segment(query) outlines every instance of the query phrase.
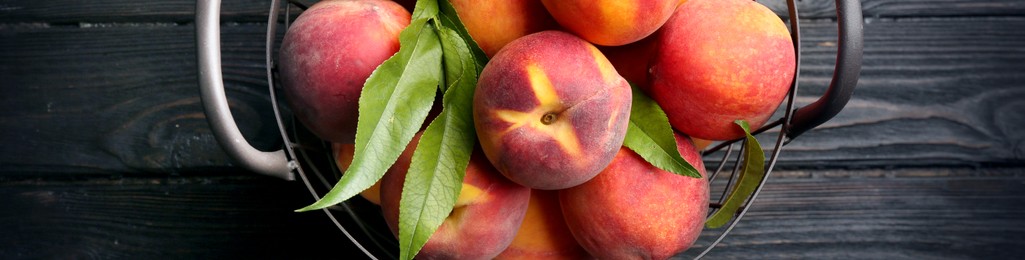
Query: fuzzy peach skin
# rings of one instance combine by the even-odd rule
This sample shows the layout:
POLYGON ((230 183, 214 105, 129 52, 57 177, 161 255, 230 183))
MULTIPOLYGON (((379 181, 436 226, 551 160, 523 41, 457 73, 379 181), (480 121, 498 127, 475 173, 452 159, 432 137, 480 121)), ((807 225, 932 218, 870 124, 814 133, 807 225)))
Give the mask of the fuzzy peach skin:
POLYGON ((558 28, 557 24, 544 7, 539 0, 450 0, 459 18, 466 28, 469 34, 488 57, 492 57, 503 47, 508 43, 527 34, 558 28))
POLYGON ((636 42, 620 46, 598 46, 599 50, 606 56, 617 71, 628 81, 633 84, 650 96, 649 69, 653 58, 657 49, 657 40, 656 34, 642 39, 636 42))
POLYGON ((279 54, 278 64, 284 93, 290 107, 300 122, 320 138, 331 142, 354 143, 358 112, 358 99, 365 81, 376 67, 399 50, 398 34, 410 23, 410 13, 394 2, 375 0, 331 0, 316 3, 297 17, 284 36, 279 54))
POLYGON ((583 259, 591 258, 588 254, 575 240, 569 230, 563 217, 557 191, 541 190, 532 190, 529 205, 523 222, 515 237, 509 247, 496 257, 497 260, 513 260, 517 259, 530 260, 583 259))
MULTIPOLYGON (((475 151, 471 157, 457 201, 453 210, 416 256, 415 259, 492 259, 509 246, 522 222, 528 206, 530 195, 530 189, 512 182, 505 178, 492 167, 482 153, 475 151)), ((389 171, 382 180, 381 189, 381 205, 385 220, 394 235, 398 237, 399 204, 406 171, 389 171)), ((404 152, 403 157, 411 157, 404 152)))
POLYGON ((473 101, 474 124, 482 147, 488 158, 502 174, 515 182, 531 188, 550 190, 571 187, 587 181, 607 166, 623 142, 629 118, 632 95, 629 85, 615 70, 605 57, 591 44, 573 35, 559 31, 545 31, 522 37, 508 44, 484 68, 479 78, 473 101))
POLYGON ((744 0, 689 0, 680 5, 676 13, 663 27, 659 35, 659 49, 656 53, 651 70, 651 95, 665 111, 673 127, 689 136, 710 140, 726 140, 738 138, 744 135, 734 121, 739 119, 746 120, 754 129, 762 126, 783 101, 794 76, 796 63, 792 40, 786 27, 780 18, 766 7, 756 2, 744 0))
POLYGON ((697 138, 691 137, 690 138, 695 147, 698 151, 704 151, 704 149, 708 148, 714 141, 697 138))
MULTIPOLYGON (((645 161, 634 152, 624 147, 620 150, 612 164, 592 180, 575 187, 558 191, 565 219, 576 240, 591 254, 599 259, 666 259, 684 251, 692 245, 701 232, 708 209, 709 195, 709 184, 705 178, 696 178, 678 175, 658 169, 645 161)), ((701 172, 702 176, 707 176, 701 158, 686 136, 676 135, 677 145, 683 157, 701 172)))
POLYGON ((632 43, 648 36, 660 28, 669 18, 679 3, 679 0, 542 0, 543 4, 559 24, 568 30, 597 45, 614 46, 632 43))

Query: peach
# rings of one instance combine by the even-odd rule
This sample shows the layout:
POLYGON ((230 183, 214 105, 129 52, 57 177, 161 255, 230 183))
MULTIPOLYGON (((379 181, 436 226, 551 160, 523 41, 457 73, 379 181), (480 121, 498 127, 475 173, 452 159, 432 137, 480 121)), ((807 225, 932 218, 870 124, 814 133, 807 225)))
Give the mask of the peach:
POLYGON ((522 224, 511 244, 496 259, 502 260, 521 259, 585 259, 590 258, 586 251, 575 241, 565 222, 559 202, 557 191, 539 190, 532 190, 527 211, 522 224))
POLYGON ((363 0, 359 1, 323 1, 315 4, 300 14, 285 34, 279 54, 278 65, 285 98, 298 120, 320 138, 331 142, 354 143, 358 112, 358 99, 365 81, 376 67, 399 50, 398 34, 410 23, 410 13, 394 2, 386 1, 363 0))
POLYGON ((766 7, 756 2, 744 0, 689 0, 680 5, 675 14, 663 27, 659 35, 659 46, 651 67, 652 96, 665 111, 673 127, 689 136, 711 140, 727 140, 743 137, 743 131, 733 122, 745 119, 753 129, 762 126, 783 101, 794 76, 796 63, 792 40, 787 28, 779 17, 766 7))
POLYGON ((692 137, 690 138, 695 147, 698 151, 703 151, 704 149, 709 147, 714 141, 697 138, 692 137))
POLYGON ((648 36, 656 31, 667 21, 679 4, 679 0, 541 0, 545 7, 562 27, 597 45, 616 46, 632 43, 648 36))
POLYGON ((620 46, 597 46, 609 60, 614 67, 626 80, 635 85, 646 93, 649 89, 649 77, 648 75, 651 62, 655 54, 657 40, 654 35, 640 40, 636 42, 620 46))
MULTIPOLYGON (((619 152, 613 162, 595 178, 578 186, 559 191, 559 196, 565 219, 575 239, 591 254, 599 259, 665 259, 684 251, 692 245, 702 230, 708 209, 709 195, 709 185, 706 179, 676 175, 653 166, 631 150, 624 147, 619 152)), ((678 148, 684 158, 698 169, 702 176, 707 176, 700 156, 687 137, 677 134, 676 139, 678 148)))
POLYGON ((486 65, 479 78, 473 101, 474 125, 483 150, 487 157, 498 170, 512 181, 531 188, 548 190, 572 187, 588 180, 607 166, 623 142, 628 122, 632 96, 631 88, 596 47, 576 36, 560 31, 545 31, 525 36, 511 42, 486 65))
MULTIPOLYGON (((417 259, 492 259, 510 245, 524 218, 530 197, 530 189, 512 182, 505 178, 494 169, 481 152, 477 149, 472 155, 454 208, 438 229, 428 240, 416 256, 417 259)), ((396 237, 398 233, 399 205, 402 189, 407 171, 396 169, 385 174, 381 184, 381 205, 385 221, 396 237)), ((410 158, 413 150, 407 148, 401 157, 410 158)))
POLYGON ((506 44, 518 38, 528 34, 557 28, 557 24, 544 7, 539 0, 450 0, 460 20, 464 25, 470 35, 488 57, 492 57, 506 44))

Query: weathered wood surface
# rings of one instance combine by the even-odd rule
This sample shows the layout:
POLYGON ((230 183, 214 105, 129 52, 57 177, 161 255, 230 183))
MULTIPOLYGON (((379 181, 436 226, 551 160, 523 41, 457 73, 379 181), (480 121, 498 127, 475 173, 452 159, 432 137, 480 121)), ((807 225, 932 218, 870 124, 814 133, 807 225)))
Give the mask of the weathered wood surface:
MULTIPOLYGON (((327 254, 345 258, 360 258, 322 213, 292 213, 311 201, 302 184, 249 175, 233 165, 213 139, 198 99, 193 18, 196 3, 187 0, 135 1, 0 0, 0 145, 0 259, 45 258, 319 258, 327 254)), ((865 28, 865 61, 859 87, 847 108, 834 119, 800 137, 784 149, 778 170, 750 214, 709 258, 845 259, 850 258, 905 259, 1013 259, 1025 255, 1025 218, 1021 218, 1025 193, 1025 75, 1025 2, 1013 0, 864 0, 865 28)), ((244 134, 260 148, 271 149, 279 145, 266 91, 263 46, 266 1, 229 0, 222 7, 224 71, 229 100, 244 134)), ((798 104, 809 104, 825 87, 832 73, 836 44, 833 0, 800 0, 803 57, 798 104)), ((785 6, 781 0, 763 1, 782 15, 785 6)), ((759 137, 769 144, 772 132, 759 137)), ((710 231, 698 245, 709 243, 710 231)))
MULTIPOLYGON (((781 160, 791 165, 799 165, 836 160, 868 165, 1001 164, 1021 165, 1025 160, 1025 135, 1020 130, 1025 124, 1025 67, 1025 31, 1014 29, 1025 27, 1025 18, 973 19, 969 18, 897 20, 881 19, 865 25, 864 64, 858 86, 850 103, 837 117, 794 141, 781 160)), ((832 30, 830 23, 804 23, 802 68, 800 76, 802 103, 810 102, 807 97, 822 92, 832 74, 835 37, 823 32, 832 30)))
MULTIPOLYGON (((196 1, 180 0, 168 0, 143 2, 137 1, 107 0, 91 1, 87 4, 72 0, 35 1, 31 0, 8 0, 0 4, 0 22, 78 23, 83 22, 178 22, 187 23, 193 19, 196 1)), ((871 18, 885 17, 990 16, 1017 16, 1025 12, 1025 3, 1014 0, 861 0, 864 16, 871 18)), ((222 6, 222 13, 226 20, 245 21, 266 21, 270 1, 262 0, 224 0, 222 6)), ((796 2, 802 18, 825 18, 836 17, 834 0, 799 0, 796 2)), ((786 1, 782 0, 758 0, 781 15, 787 13, 786 1)), ((296 2, 307 4, 317 2, 314 0, 300 0, 296 2)))
MULTIPOLYGON (((305 259, 316 258, 362 259, 321 212, 295 213, 291 211, 312 201, 301 184, 265 179, 226 176, 205 178, 153 178, 99 179, 68 181, 24 180, 0 182, 0 232, 0 259, 42 258, 71 259, 86 258, 152 259, 211 258, 305 259)), ((708 259, 1011 259, 1025 255, 1025 195, 1025 169, 968 169, 927 168, 912 170, 816 171, 778 171, 751 211, 723 243, 708 255, 708 259)), ((706 230, 696 248, 706 247, 719 230, 706 230)), ((683 254, 692 257, 697 250, 683 254)))
MULTIPOLYGON (((708 255, 708 259, 1020 259, 1025 253, 1025 208, 1025 173, 1024 169, 991 169, 925 168, 912 170, 804 171, 777 172, 778 176, 770 181, 750 212, 720 245, 708 255)), ((705 245, 718 233, 705 231, 698 245, 705 245)))
MULTIPOLYGON (((4 62, 0 70, 4 86, 0 90, 0 127, 5 132, 0 139, 9 146, 0 152, 0 172, 62 172, 161 172, 228 165, 228 160, 214 139, 205 118, 199 96, 194 30, 191 26, 116 26, 91 28, 64 27, 52 28, 14 28, 5 30, 0 43, 0 57, 4 62)), ((240 26, 223 27, 222 42, 223 67, 226 87, 230 93, 233 111, 244 134, 261 147, 272 148, 279 141, 264 77, 262 41, 263 26, 240 26)))
POLYGON ((299 183, 288 183, 275 180, 231 177, 208 178, 120 179, 98 179, 67 181, 55 180, 24 180, 0 182, 0 229, 0 259, 221 259, 225 258, 278 259, 310 259, 337 250, 340 257, 354 249, 347 243, 341 243, 345 237, 319 212, 295 213, 291 211, 313 201, 299 183))
MULTIPOLYGON (((1020 16, 1025 10, 1025 3, 1015 0, 989 0, 983 1, 961 0, 860 0, 865 18, 901 17, 950 17, 983 16, 1020 16)), ((800 18, 831 18, 836 17, 835 0, 795 0, 799 13, 800 18)), ((787 2, 783 0, 757 0, 757 2, 763 3, 771 9, 782 15, 787 14, 787 2)))
MULTIPOLYGON (((198 96, 193 27, 181 25, 114 25, 98 27, 61 26, 57 27, 17 26, 5 28, 0 36, 0 75, 4 78, 0 96, 0 129, 4 129, 3 144, 16 144, 0 151, 0 172, 151 172, 180 171, 231 166, 209 132, 198 96)), ((824 166, 828 167, 920 165, 924 164, 1021 165, 1025 156, 1025 142, 1023 110, 1025 103, 1025 42, 1025 18, 984 18, 881 19, 866 24, 864 65, 857 92, 848 107, 838 117, 790 144, 781 159, 781 167, 824 166)), ((243 132, 263 148, 273 148, 278 141, 266 90, 262 44, 263 24, 229 24, 222 27, 225 80, 233 107, 243 132)), ((799 104, 808 104, 829 83, 835 58, 835 25, 832 21, 811 20, 803 22, 801 86, 799 104)))

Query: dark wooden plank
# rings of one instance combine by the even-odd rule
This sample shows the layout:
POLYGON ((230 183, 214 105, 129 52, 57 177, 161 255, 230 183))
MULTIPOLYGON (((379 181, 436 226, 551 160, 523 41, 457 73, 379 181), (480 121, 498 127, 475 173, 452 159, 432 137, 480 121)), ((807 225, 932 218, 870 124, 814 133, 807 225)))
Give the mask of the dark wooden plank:
MULTIPOLYGON (((136 23, 155 22, 189 22, 193 20, 195 15, 196 1, 127 1, 113 0, 91 1, 49 1, 13 0, 0 4, 0 22, 43 23, 66 23, 70 24, 104 22, 132 22, 136 23)), ((266 21, 266 16, 270 8, 270 1, 262 0, 230 0, 222 2, 221 13, 225 20, 235 20, 266 21)))
MULTIPOLYGON (((215 142, 205 118, 200 100, 197 80, 194 29, 187 26, 130 26, 124 27, 72 28, 21 28, 4 30, 0 37, 0 77, 4 78, 0 92, 0 140, 7 146, 0 151, 0 172, 28 172, 35 174, 50 172, 162 172, 228 165, 227 157, 215 142)), ((269 149, 280 143, 266 88, 263 54, 263 26, 225 26, 222 34, 225 81, 234 114, 243 131, 257 147, 269 149)))
MULTIPOLYGON (((900 170, 831 171, 802 171, 780 172, 771 179, 749 213, 721 244, 708 255, 709 259, 1019 259, 1025 252, 1025 207, 1025 171, 1021 168, 983 170, 950 168, 923 168, 900 170)), ((697 247, 706 247, 720 230, 705 230, 697 247)), ((696 255, 696 251, 689 251, 686 255, 696 255)))
MULTIPOLYGON (((189 171, 193 169, 229 166, 229 162, 210 134, 199 102, 196 80, 193 30, 191 26, 132 25, 128 26, 86 28, 25 26, 4 29, 0 37, 0 77, 5 78, 0 89, 0 139, 6 144, 20 144, 0 150, 0 172, 55 173, 88 172, 97 173, 189 171)), ((835 119, 792 142, 781 158, 781 167, 891 167, 940 164, 963 165, 1021 165, 1025 156, 1025 135, 1016 130, 1025 127, 1021 112, 1025 104, 1025 53, 1025 30, 1025 18, 880 19, 866 25, 865 61, 859 87, 848 108, 835 119)), ((264 81, 262 24, 231 24, 224 26, 225 78, 236 114, 244 132, 261 147, 273 148, 278 141, 264 81)), ((799 104, 808 104, 829 82, 835 57, 835 23, 825 20, 809 20, 802 24, 803 52, 799 104)))
MULTIPOLYGON (((988 0, 984 1, 962 0, 860 0, 865 18, 903 17, 948 17, 953 16, 957 17, 968 16, 1020 16, 1025 13, 1025 2, 1014 0, 988 0)), ((835 0, 795 0, 799 13, 800 18, 833 18, 837 16, 835 8, 835 0)), ((764 4, 782 16, 787 16, 787 0, 757 0, 757 2, 764 4)))
MULTIPOLYGON (((69 258, 190 259, 197 258, 326 258, 362 259, 341 233, 320 212, 292 213, 294 209, 312 201, 301 184, 258 177, 183 177, 175 178, 73 179, 0 179, 0 230, 0 259, 69 258)), ((917 169, 848 171, 777 171, 749 213, 723 243, 708 255, 708 259, 1010 259, 1025 255, 1025 207, 1025 169, 921 168, 917 169)), ((692 256, 709 243, 719 230, 706 230, 694 249, 683 256, 692 256)), ((372 213, 376 208, 357 203, 358 207, 372 213)), ((723 178, 712 186, 721 189, 723 178)))
MULTIPOLYGON (((182 177, 184 178, 54 180, 40 179, 0 182, 0 230, 0 259, 201 259, 224 258, 283 259, 359 258, 359 252, 321 211, 298 213, 292 211, 314 201, 299 183, 259 177, 182 177)), ((338 218, 352 229, 354 224, 345 215, 338 218)))
MULTIPOLYGON (((786 147, 780 158, 780 168, 831 167, 882 167, 960 165, 982 166, 993 165, 1022 165, 1025 161, 1025 135, 1016 130, 1025 126, 1022 112, 1025 106, 1025 53, 1025 33, 1010 27, 1025 27, 1025 18, 934 18, 909 20, 899 19, 882 19, 866 25, 863 70, 854 96, 843 112, 825 124, 799 137, 786 147)), ((824 92, 832 76, 836 51, 835 23, 811 21, 802 24, 802 68, 799 80, 798 106, 809 104, 824 92)), ((758 136, 767 150, 774 144, 778 128, 758 136)), ((711 156, 705 160, 719 160, 719 156, 711 156)), ((782 107, 775 117, 782 117, 782 107)))
MULTIPOLYGON (((195 19, 196 1, 192 0, 133 1, 113 0, 85 1, 64 0, 49 1, 15 0, 10 0, 0 3, 0 23, 38 23, 64 25, 79 25, 90 26, 94 23, 128 23, 190 23, 195 19)), ((221 21, 226 22, 266 22, 271 2, 267 0, 221 0, 221 21)), ((291 0, 307 6, 318 1, 315 0, 291 0)))
MULTIPOLYGON (((791 164, 810 164, 833 160, 862 162, 875 165, 956 164, 982 165, 991 164, 1022 164, 1025 160, 1025 136, 1019 130, 1025 126, 1025 73, 1025 31, 1010 28, 1025 28, 1025 18, 995 19, 946 19, 884 20, 866 24, 863 70, 853 100, 837 117, 791 143, 781 160, 791 164)), ((830 79, 835 58, 835 30, 830 23, 804 23, 803 51, 799 105, 812 102, 811 97, 823 92, 830 79)))
MULTIPOLYGON (((148 2, 112 0, 92 1, 85 2, 70 0, 36 1, 30 0, 11 0, 0 4, 0 23, 54 23, 61 24, 127 22, 188 22, 194 19, 195 1, 179 0, 147 1, 148 2)), ((1020 16, 1025 14, 1025 3, 1015 0, 987 0, 983 1, 963 0, 861 0, 864 16, 868 18, 895 17, 977 16, 1020 16)), ((222 19, 226 21, 266 21, 270 0, 224 0, 222 4, 222 19)), ((796 2, 802 18, 832 18, 836 16, 834 0, 804 0, 796 2)), ((782 16, 786 16, 786 0, 758 0, 782 16)), ((315 0, 299 0, 305 4, 315 3, 315 0)))

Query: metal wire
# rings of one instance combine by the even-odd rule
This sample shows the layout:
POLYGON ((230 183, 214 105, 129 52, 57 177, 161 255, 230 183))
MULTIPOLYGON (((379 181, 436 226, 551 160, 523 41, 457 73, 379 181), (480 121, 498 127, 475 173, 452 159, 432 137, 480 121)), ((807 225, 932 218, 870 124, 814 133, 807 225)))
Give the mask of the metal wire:
MULTIPOLYGON (((788 11, 789 15, 788 22, 790 28, 793 45, 795 52, 795 72, 787 98, 784 117, 776 122, 783 125, 777 137, 772 154, 768 161, 768 165, 765 169, 765 173, 759 183, 755 190, 745 205, 738 209, 738 213, 723 232, 707 247, 697 256, 693 259, 699 259, 705 256, 729 234, 746 214, 763 189, 777 162, 783 146, 789 142, 786 137, 786 131, 789 127, 789 123, 794 113, 794 105, 799 84, 798 81, 800 75, 801 59, 799 13, 794 0, 788 0, 788 11)), ((759 129, 759 133, 773 127, 776 127, 776 123, 765 126, 759 129)), ((728 184, 725 189, 729 190, 731 185, 728 184)), ((737 165, 742 164, 738 158, 737 165)), ((720 205, 722 202, 722 198, 720 198, 720 205)), ((740 150, 744 150, 743 146, 740 150)))
MULTIPOLYGON (((277 125, 284 142, 286 151, 289 158, 289 166, 297 173, 315 201, 320 200, 320 196, 313 187, 307 175, 301 166, 295 161, 296 155, 292 140, 286 130, 281 111, 277 102, 274 73, 276 66, 274 63, 273 54, 276 36, 276 31, 278 16, 281 6, 280 0, 272 0, 267 23, 266 49, 265 54, 269 93, 277 125)), ((372 259, 376 260, 377 258, 352 236, 327 207, 321 210, 342 233, 360 250, 366 255, 372 259)), ((288 26, 289 5, 286 5, 286 31, 288 26)), ((317 176, 324 176, 318 173, 317 176)))

